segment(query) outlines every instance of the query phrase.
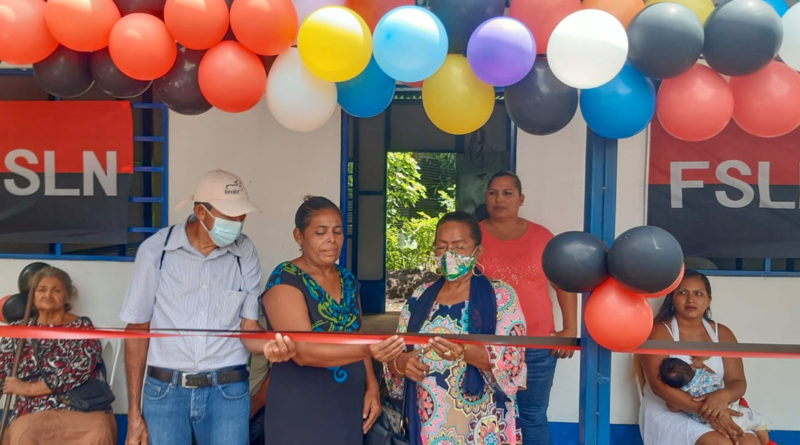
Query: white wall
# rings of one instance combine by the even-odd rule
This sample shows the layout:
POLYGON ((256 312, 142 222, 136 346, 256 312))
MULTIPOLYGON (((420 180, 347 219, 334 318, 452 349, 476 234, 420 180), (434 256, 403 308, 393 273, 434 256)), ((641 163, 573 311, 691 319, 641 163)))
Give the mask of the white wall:
MULTIPOLYGON (((192 193, 194 182, 202 172, 215 168, 229 169, 243 178, 253 200, 261 206, 262 212, 248 216, 245 231, 257 244, 265 276, 278 262, 295 256, 298 250, 291 237, 294 211, 305 194, 321 194, 339 202, 340 124, 338 114, 319 131, 306 134, 294 133, 281 127, 272 119, 263 101, 255 109, 240 114, 229 114, 213 110, 199 116, 170 115, 170 223, 182 221, 189 213, 189 206, 176 210, 173 206, 192 193)), ((567 128, 551 136, 532 136, 519 132, 517 168, 527 200, 520 213, 525 217, 543 224, 555 233, 582 229, 585 145, 585 126, 579 115, 567 128)), ((715 318, 726 324, 745 342, 798 343, 800 329, 791 317, 800 311, 800 278, 734 278, 712 277, 714 296, 712 306, 715 318)), ((800 371, 800 360, 746 359, 745 364, 749 385, 747 396, 753 407, 762 412, 772 429, 798 429, 797 417, 800 412, 800 386, 795 383, 800 371)), ((119 326, 118 311, 130 275, 131 263, 61 261, 52 263, 67 270, 74 278, 82 294, 74 306, 77 313, 90 315, 98 326, 119 326)), ((617 233, 644 223, 646 137, 644 133, 619 142, 618 162, 617 233)), ((559 361, 551 399, 550 420, 576 422, 578 415, 579 358, 577 354, 573 359, 559 361)), ((638 401, 630 375, 630 355, 614 353, 612 361, 612 395, 611 418, 613 423, 636 423, 638 401)), ((5 283, 5 294, 14 291, 18 271, 30 261, 0 260, 0 283, 5 283)), ((115 387, 117 412, 126 412, 122 369, 118 369, 115 387)))

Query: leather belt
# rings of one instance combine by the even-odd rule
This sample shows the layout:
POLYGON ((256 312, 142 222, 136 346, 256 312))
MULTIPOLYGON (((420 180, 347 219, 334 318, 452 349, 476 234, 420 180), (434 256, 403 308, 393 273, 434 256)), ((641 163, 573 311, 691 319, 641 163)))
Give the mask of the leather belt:
POLYGON ((225 368, 213 371, 198 373, 186 373, 181 371, 151 366, 147 366, 147 375, 157 380, 167 383, 172 383, 175 376, 177 373, 177 382, 184 388, 196 388, 212 386, 214 382, 213 376, 216 375, 216 383, 220 385, 248 380, 249 374, 244 365, 230 368, 225 368))

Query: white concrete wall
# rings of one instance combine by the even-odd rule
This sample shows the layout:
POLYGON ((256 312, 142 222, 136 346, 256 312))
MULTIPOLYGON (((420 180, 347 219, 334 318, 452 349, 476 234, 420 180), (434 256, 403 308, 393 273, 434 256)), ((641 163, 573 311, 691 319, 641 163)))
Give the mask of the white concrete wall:
MULTIPOLYGON (((242 176, 253 199, 263 211, 248 217, 245 228, 258 247, 265 276, 279 262, 298 254, 291 236, 294 212, 305 194, 321 194, 339 202, 340 135, 338 114, 320 130, 307 134, 292 133, 275 123, 263 102, 254 109, 240 115, 214 111, 198 116, 170 115, 170 223, 182 221, 189 214, 189 208, 173 209, 176 204, 192 193, 193 185, 200 173, 213 168, 226 168, 242 176)), ((519 133, 517 166, 527 198, 521 214, 546 226, 555 233, 582 229, 585 144, 585 126, 579 115, 567 128, 553 135, 541 137, 519 133)), ((711 277, 714 293, 713 309, 715 318, 726 324, 745 342, 799 343, 800 329, 791 316, 800 312, 800 278, 733 278, 711 277)), ((747 396, 754 408, 762 412, 773 429, 800 429, 800 386, 795 383, 800 371, 800 360, 747 359, 745 364, 749 385, 747 396)), ((75 304, 75 312, 90 315, 98 326, 119 326, 118 312, 131 271, 131 263, 107 262, 59 261, 52 263, 67 270, 74 278, 82 294, 75 304)), ((646 136, 645 132, 619 143, 619 167, 616 227, 617 233, 644 223, 646 136)), ((550 418, 555 421, 577 422, 578 417, 579 360, 577 356, 559 362, 551 399, 550 418)), ((638 401, 630 375, 630 355, 613 354, 611 419, 613 423, 637 423, 638 401)), ((0 260, 0 294, 13 293, 19 270, 30 261, 0 260)), ((119 400, 114 404, 118 414, 126 411, 123 371, 120 366, 114 388, 119 400)))

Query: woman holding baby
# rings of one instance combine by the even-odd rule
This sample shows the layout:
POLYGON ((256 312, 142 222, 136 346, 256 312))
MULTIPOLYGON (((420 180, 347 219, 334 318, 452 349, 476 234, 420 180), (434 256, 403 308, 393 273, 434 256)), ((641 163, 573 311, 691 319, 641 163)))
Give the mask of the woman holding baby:
MULTIPOLYGON (((753 430, 743 430, 734 420, 742 414, 729 408, 729 404, 739 401, 746 391, 746 382, 741 358, 671 356, 682 360, 695 368, 719 375, 724 383, 721 388, 702 397, 693 397, 685 391, 667 384, 660 378, 659 368, 667 355, 642 355, 640 361, 645 379, 639 417, 639 423, 644 445, 759 445, 763 442, 757 438, 753 430), (699 421, 686 414, 697 414, 703 421, 699 421)), ((679 286, 665 298, 660 309, 654 319, 654 325, 649 340, 717 342, 738 342, 729 328, 712 320, 710 306, 712 300, 710 283, 705 275, 692 270, 687 270, 679 286)))

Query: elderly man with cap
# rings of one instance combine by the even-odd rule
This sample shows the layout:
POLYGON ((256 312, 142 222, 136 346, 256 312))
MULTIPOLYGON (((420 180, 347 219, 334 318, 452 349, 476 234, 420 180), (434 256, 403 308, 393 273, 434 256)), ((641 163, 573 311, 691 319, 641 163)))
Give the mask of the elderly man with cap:
MULTIPOLYGON (((246 214, 256 210, 240 178, 222 169, 206 172, 200 179, 193 196, 193 213, 185 223, 161 229, 141 244, 136 256, 133 274, 119 315, 130 330, 163 329, 197 329, 220 330, 258 329, 258 301, 261 273, 256 248, 249 238, 241 233, 246 214)), ((125 340, 125 361, 129 406, 126 444, 190 445, 193 435, 198 444, 246 444, 248 440, 249 403, 247 362, 249 350, 259 353, 265 342, 224 337, 188 335, 188 336, 125 340)))

